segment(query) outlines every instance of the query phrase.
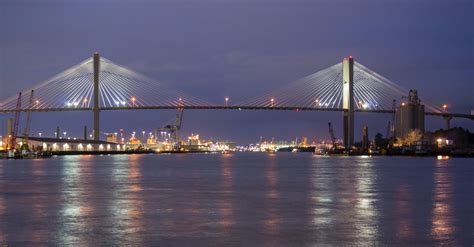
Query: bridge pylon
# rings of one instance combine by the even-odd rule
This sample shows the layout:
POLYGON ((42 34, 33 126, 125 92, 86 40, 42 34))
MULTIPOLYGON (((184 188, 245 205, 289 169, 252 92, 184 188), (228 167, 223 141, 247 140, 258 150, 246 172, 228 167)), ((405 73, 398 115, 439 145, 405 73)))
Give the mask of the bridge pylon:
POLYGON ((93 109, 92 107, 93 113, 93 139, 96 141, 100 140, 100 118, 99 97, 99 82, 100 60, 100 56, 98 52, 96 52, 93 57, 93 73, 94 81, 93 90, 93 109))
POLYGON ((343 94, 342 99, 344 112, 343 115, 343 130, 344 134, 343 139, 345 148, 350 149, 354 142, 354 80, 354 61, 351 55, 343 59, 342 66, 342 76, 343 90, 343 94))

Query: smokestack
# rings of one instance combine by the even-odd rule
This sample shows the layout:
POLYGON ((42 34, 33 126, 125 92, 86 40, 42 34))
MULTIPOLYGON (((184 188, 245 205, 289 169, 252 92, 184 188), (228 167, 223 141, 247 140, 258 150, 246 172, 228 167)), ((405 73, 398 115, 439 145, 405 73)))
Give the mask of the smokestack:
POLYGON ((87 129, 87 125, 84 125, 84 134, 83 132, 84 136, 84 140, 87 140, 87 134, 88 136, 87 131, 88 133, 87 129))

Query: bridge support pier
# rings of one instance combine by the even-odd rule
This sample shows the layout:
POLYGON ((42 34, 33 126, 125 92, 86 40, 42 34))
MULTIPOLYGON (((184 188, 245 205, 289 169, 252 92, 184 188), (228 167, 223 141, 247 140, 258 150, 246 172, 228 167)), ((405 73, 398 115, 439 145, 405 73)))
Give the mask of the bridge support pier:
POLYGON ((354 69, 353 71, 354 61, 351 55, 347 58, 344 58, 342 64, 343 86, 343 107, 344 111, 343 116, 343 127, 344 135, 343 139, 346 150, 348 150, 352 147, 354 140, 354 104, 353 85, 354 69))
POLYGON ((93 140, 96 141, 100 140, 100 119, 99 98, 99 78, 100 60, 100 56, 98 52, 96 52, 93 57, 93 71, 94 73, 93 78, 94 76, 93 98, 93 140))
POLYGON ((444 115, 443 117, 445 121, 445 126, 446 130, 449 130, 450 128, 450 121, 451 121, 453 117, 450 115, 444 115))

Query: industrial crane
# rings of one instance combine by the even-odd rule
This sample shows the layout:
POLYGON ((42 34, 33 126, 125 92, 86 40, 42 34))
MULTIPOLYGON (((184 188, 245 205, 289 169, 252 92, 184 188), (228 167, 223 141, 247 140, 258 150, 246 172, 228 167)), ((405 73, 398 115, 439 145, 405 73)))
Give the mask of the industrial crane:
POLYGON ((166 132, 170 134, 170 138, 174 141, 175 148, 179 149, 179 131, 181 128, 184 109, 182 108, 178 108, 178 111, 175 118, 173 122, 168 124, 163 127, 155 129, 155 135, 156 137, 158 132, 162 131, 166 132))
MULTIPOLYGON (((23 132, 24 146, 25 144, 27 149, 28 147, 28 141, 30 132, 31 124, 31 117, 32 113, 33 112, 29 111, 28 110, 26 118, 26 122, 25 127, 23 132)), ((29 102, 29 108, 30 110, 33 108, 34 104, 34 90, 31 90, 29 102)))
POLYGON ((22 93, 20 92, 18 96, 16 107, 15 115, 14 118, 14 122, 12 130, 10 134, 11 136, 11 140, 9 149, 13 150, 14 148, 15 150, 16 142, 16 138, 18 133, 18 129, 20 117, 21 103, 21 99, 22 93))
POLYGON ((335 150, 336 150, 336 139, 334 134, 334 130, 333 130, 331 122, 328 122, 329 131, 332 143, 332 149, 335 150))

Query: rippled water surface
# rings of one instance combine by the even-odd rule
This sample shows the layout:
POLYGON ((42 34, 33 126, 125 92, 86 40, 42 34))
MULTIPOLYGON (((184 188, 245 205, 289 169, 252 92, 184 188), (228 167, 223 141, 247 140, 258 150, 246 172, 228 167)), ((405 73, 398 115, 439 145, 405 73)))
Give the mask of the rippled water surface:
POLYGON ((0 244, 21 245, 66 245, 89 246, 105 245, 220 246, 312 246, 317 244, 342 245, 421 245, 444 244, 450 246, 472 246, 474 242, 474 159, 461 159, 437 160, 433 158, 379 157, 320 157, 307 153, 285 153, 269 154, 237 153, 233 154, 124 155, 102 156, 69 156, 40 160, 0 160, 0 244))

